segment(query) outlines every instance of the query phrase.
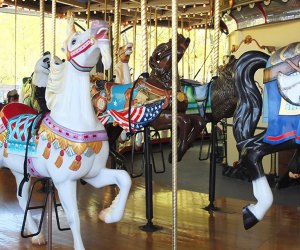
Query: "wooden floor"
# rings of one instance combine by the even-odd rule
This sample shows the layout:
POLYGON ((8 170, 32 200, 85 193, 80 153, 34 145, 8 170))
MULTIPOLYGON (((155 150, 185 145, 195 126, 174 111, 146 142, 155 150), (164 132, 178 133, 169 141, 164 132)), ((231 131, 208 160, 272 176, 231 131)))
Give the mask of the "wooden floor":
MULTIPOLYGON (((248 202, 233 199, 221 198, 217 199, 215 204, 222 210, 211 214, 201 208, 207 206, 208 195, 184 190, 178 190, 178 230, 177 249, 183 250, 206 249, 279 249, 300 249, 300 212, 294 207, 273 206, 262 222, 248 232, 243 229, 241 209, 248 202)), ((87 185, 83 186, 79 184, 78 193, 79 206, 81 218, 81 227, 84 243, 87 250, 161 250, 172 249, 172 207, 172 191, 154 183, 154 193, 153 197, 154 209, 154 224, 164 227, 159 232, 147 233, 140 230, 138 227, 146 223, 145 214, 145 194, 143 178, 133 179, 133 184, 123 220, 116 224, 105 224, 98 220, 97 216, 100 209, 107 206, 114 195, 115 191, 113 187, 97 190, 87 185)), ((26 249, 39 250, 47 249, 47 246, 33 247, 29 239, 23 239, 20 235, 20 230, 23 218, 23 213, 19 207, 15 196, 16 190, 14 178, 8 170, 0 169, 0 250, 22 250, 26 249)), ((54 223, 53 228, 53 245, 52 249, 65 250, 73 249, 73 240, 70 231, 59 232, 54 223)), ((39 200, 42 194, 36 194, 34 199, 39 200)))

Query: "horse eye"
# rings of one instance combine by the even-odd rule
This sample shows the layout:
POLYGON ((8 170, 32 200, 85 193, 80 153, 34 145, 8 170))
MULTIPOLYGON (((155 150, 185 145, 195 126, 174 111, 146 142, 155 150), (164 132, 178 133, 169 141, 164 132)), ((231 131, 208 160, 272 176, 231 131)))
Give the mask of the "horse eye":
POLYGON ((75 45, 76 43, 76 39, 73 39, 71 42, 72 45, 75 45))

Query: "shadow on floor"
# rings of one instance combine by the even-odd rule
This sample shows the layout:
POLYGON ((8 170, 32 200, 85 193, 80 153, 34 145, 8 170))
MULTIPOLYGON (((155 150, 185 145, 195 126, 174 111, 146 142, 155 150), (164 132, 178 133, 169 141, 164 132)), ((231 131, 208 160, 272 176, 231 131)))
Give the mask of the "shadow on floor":
MULTIPOLYGON (((193 147, 189 149, 185 156, 183 157, 182 161, 178 163, 178 179, 177 181, 178 189, 182 189, 187 190, 204 193, 209 193, 209 167, 210 165, 209 160, 201 161, 198 160, 199 152, 199 143, 195 143, 193 147)), ((222 173, 223 168, 221 164, 217 164, 216 187, 215 197, 226 197, 244 200, 255 201, 252 190, 252 186, 251 182, 225 176, 222 173)), ((300 200, 299 196, 300 192, 300 186, 296 185, 280 189, 273 188, 274 203, 283 205, 296 206, 300 206, 300 200)), ((166 164, 166 170, 164 173, 158 174, 153 173, 153 180, 159 184, 171 187, 172 183, 172 165, 168 163, 167 159, 171 148, 169 144, 163 144, 164 159, 166 164)), ((135 155, 134 167, 135 171, 139 171, 142 165, 142 155, 140 154, 135 155)), ((155 156, 155 163, 158 170, 161 169, 162 161, 158 153, 155 156)), ((130 168, 131 164, 131 152, 127 152, 125 155, 126 161, 126 166, 130 168)), ((137 177, 141 179, 145 177, 137 177)))

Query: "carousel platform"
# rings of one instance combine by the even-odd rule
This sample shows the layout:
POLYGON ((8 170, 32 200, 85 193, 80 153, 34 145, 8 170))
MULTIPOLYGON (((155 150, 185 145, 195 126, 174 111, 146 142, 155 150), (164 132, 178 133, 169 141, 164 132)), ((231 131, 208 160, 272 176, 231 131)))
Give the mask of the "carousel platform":
MULTIPOLYGON (((274 249, 299 249, 300 241, 299 235, 300 231, 299 223, 300 213, 296 206, 291 206, 275 204, 266 215, 264 220, 246 232, 242 224, 242 207, 250 202, 246 200, 222 197, 218 195, 214 204, 221 210, 216 212, 208 212, 203 209, 208 203, 208 195, 204 193, 191 191, 181 188, 182 184, 179 184, 178 197, 178 228, 177 249, 181 250, 192 249, 240 249, 259 249, 263 250, 274 249)), ((153 181, 153 223, 162 227, 159 231, 147 233, 138 228, 146 223, 145 214, 145 192, 144 177, 134 178, 123 220, 116 224, 105 224, 98 219, 98 213, 101 208, 106 207, 115 196, 115 190, 113 186, 98 190, 88 185, 82 185, 78 182, 78 200, 81 222, 81 230, 86 250, 170 250, 172 245, 172 206, 172 193, 168 183, 164 184, 159 180, 153 181)), ((16 187, 14 177, 8 169, 0 169, 0 250, 22 250, 26 249, 37 250, 49 249, 45 246, 32 246, 30 239, 21 238, 20 232, 23 219, 23 211, 19 208, 16 196, 16 187)), ((70 231, 58 231, 53 214, 53 226, 52 249, 65 250, 73 250, 73 239, 70 231)), ((43 193, 34 193, 34 203, 42 199, 43 193)), ((62 209, 60 213, 63 227, 67 225, 62 209)), ((47 226, 45 221, 43 231, 47 237, 47 226)), ((167 173, 164 178, 169 178, 167 173)), ((193 177, 195 182, 197 178, 193 177)))

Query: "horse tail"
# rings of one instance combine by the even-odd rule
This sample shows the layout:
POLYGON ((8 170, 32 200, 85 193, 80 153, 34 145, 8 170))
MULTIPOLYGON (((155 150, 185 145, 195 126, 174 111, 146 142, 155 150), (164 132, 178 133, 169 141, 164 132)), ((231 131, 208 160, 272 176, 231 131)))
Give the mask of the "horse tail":
POLYGON ((265 68, 269 57, 269 55, 259 51, 250 51, 243 54, 238 60, 235 66, 235 81, 234 79, 235 84, 237 99, 237 106, 233 116, 233 132, 236 140, 238 144, 243 141, 252 137, 254 134, 256 127, 261 115, 262 109, 262 99, 261 94, 254 80, 254 75, 257 70, 261 68, 265 68))

